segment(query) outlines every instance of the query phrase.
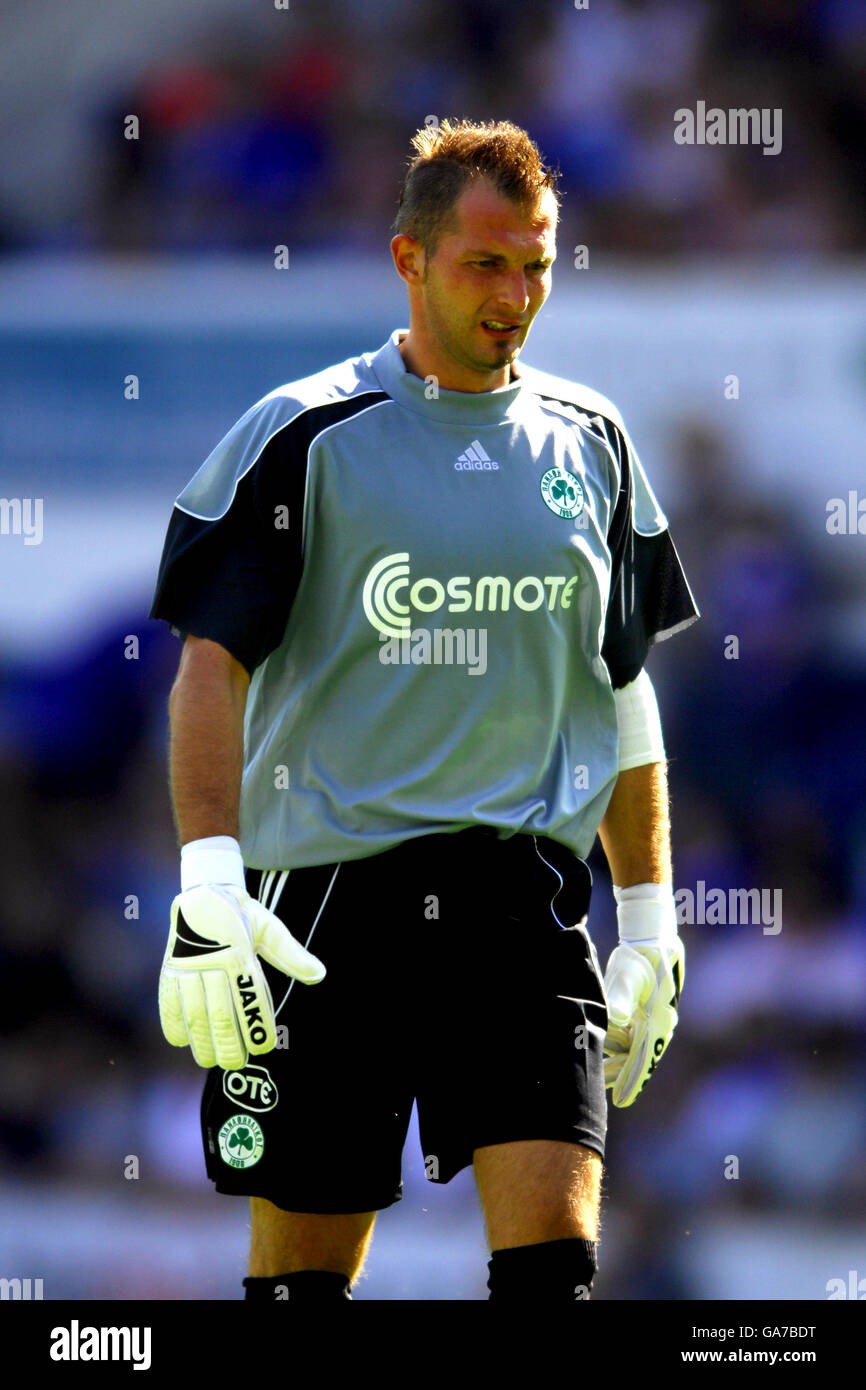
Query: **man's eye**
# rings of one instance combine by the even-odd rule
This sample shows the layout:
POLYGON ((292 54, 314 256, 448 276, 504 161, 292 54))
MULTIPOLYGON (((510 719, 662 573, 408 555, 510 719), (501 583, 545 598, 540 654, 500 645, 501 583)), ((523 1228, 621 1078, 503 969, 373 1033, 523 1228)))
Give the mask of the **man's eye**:
MULTIPOLYGON (((549 268, 552 263, 539 262, 528 265, 529 270, 544 272, 549 268)), ((482 268, 487 268, 498 264, 494 261, 489 259, 476 260, 473 264, 482 268)))

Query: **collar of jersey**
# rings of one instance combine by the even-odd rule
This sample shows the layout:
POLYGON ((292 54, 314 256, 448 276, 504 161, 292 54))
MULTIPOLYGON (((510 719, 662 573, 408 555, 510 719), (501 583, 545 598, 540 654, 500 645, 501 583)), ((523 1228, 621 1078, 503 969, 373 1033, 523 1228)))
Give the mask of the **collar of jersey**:
POLYGON ((438 395, 428 398, 425 381, 407 370, 399 350, 399 342, 408 329, 396 329, 385 344, 371 358, 371 368, 387 394, 399 404, 427 418, 445 423, 494 424, 512 420, 521 412, 526 398, 526 389, 519 379, 504 387, 485 392, 464 392, 439 388, 438 395))

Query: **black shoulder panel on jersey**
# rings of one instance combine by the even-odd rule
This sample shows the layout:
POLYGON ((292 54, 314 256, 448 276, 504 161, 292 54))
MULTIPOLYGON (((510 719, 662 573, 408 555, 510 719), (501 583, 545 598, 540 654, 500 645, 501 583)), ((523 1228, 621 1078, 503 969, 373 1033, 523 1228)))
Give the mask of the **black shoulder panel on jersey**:
POLYGON ((601 655, 609 668, 613 689, 619 689, 636 679, 644 665, 649 648, 655 643, 688 626, 700 616, 684 574, 674 543, 667 529, 653 536, 644 536, 629 528, 622 562, 616 579, 612 584, 601 655))
POLYGON ((169 523, 149 618, 166 620, 180 636, 190 634, 220 643, 251 673, 281 643, 303 568, 302 521, 306 489, 308 452, 313 439, 326 427, 346 420, 369 406, 390 399, 384 391, 370 391, 303 410, 270 438, 256 461, 238 483, 230 506, 222 516, 212 519, 197 517, 175 506, 169 523), (287 509, 288 526, 279 526, 280 508, 287 509))
POLYGON ((644 535, 633 528, 634 481, 628 447, 623 433, 616 424, 605 417, 596 416, 620 465, 621 482, 608 533, 608 543, 612 558, 611 583, 602 654, 610 673, 613 689, 619 689, 636 679, 644 665, 649 648, 656 642, 691 624, 700 616, 692 595, 673 541, 667 528, 653 535, 644 535))
POLYGON ((587 418, 593 431, 603 437, 603 433, 598 423, 602 421, 611 429, 617 429, 616 425, 606 417, 601 416, 597 411, 592 411, 582 406, 572 398, 554 394, 548 391, 536 390, 531 393, 542 400, 552 401, 557 404, 575 409, 578 413, 587 418))

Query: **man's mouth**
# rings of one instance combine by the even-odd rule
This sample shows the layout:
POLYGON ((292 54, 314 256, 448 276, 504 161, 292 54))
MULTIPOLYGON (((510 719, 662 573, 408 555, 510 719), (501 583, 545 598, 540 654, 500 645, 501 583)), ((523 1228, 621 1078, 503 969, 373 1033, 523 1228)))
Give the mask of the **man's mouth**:
POLYGON ((518 335, 522 325, 516 322, 493 319, 482 321, 481 326, 489 336, 499 339, 507 340, 518 335))

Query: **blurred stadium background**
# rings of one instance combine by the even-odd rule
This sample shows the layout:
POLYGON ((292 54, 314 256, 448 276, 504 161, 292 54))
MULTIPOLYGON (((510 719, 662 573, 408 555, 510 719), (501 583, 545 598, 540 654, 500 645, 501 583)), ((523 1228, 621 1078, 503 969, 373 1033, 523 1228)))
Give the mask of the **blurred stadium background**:
MULTIPOLYGON (((676 886, 782 890, 783 930, 771 935, 757 924, 684 926, 689 961, 678 1037, 650 1089, 631 1111, 612 1111, 602 1264, 594 1296, 625 1299, 825 1299, 828 1279, 866 1276, 866 732, 866 536, 827 531, 828 500, 865 492, 866 374, 866 11, 854 0, 593 0, 585 11, 559 0, 400 4, 393 0, 294 0, 286 11, 256 0, 121 0, 32 7, 16 0, 0 12, 0 487, 5 498, 44 498, 42 543, 0 534, 0 846, 4 1006, 0 1014, 0 1276, 43 1278, 46 1298, 238 1299, 247 1250, 247 1204, 214 1194, 203 1173, 197 1117, 203 1073, 161 1039, 155 987, 178 870, 166 781, 166 701, 180 645, 146 615, 172 500, 228 426, 275 385, 378 345, 408 316, 386 243, 412 131, 435 116, 506 117, 524 125, 562 170, 566 189, 553 294, 531 334, 525 360, 596 387, 619 404, 666 511, 704 619, 651 657, 671 760, 676 886), (696 103, 783 109, 783 149, 676 146, 672 113, 696 103), (289 246, 290 269, 274 269, 275 245, 289 246), (140 118, 139 139, 123 138, 128 115, 140 118), (728 636, 739 637, 739 659, 724 659, 728 636), (575 247, 588 247, 589 268, 575 268, 575 247)), ((426 1183, 414 1125, 404 1155, 405 1200, 382 1215, 358 1299, 484 1299, 487 1255, 470 1172, 443 1189, 426 1183)), ((594 857, 593 935, 605 956, 616 931, 603 859, 594 857)))

